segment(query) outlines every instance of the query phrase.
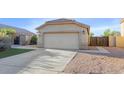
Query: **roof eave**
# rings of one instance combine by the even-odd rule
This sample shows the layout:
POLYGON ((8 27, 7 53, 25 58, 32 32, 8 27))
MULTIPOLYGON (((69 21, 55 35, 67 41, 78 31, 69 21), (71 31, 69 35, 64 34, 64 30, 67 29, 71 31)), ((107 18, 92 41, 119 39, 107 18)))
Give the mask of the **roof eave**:
POLYGON ((87 25, 75 22, 75 23, 68 22, 64 22, 58 23, 60 22, 56 23, 58 22, 54 23, 46 23, 36 28, 36 30, 38 30, 47 25, 51 25, 64 24, 76 24, 82 27, 87 28, 89 29, 90 27, 91 26, 87 25))

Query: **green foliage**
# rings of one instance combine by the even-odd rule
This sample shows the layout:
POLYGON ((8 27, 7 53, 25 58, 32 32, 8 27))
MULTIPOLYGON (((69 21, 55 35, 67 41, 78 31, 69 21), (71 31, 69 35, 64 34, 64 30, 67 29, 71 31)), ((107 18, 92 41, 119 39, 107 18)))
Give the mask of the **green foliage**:
POLYGON ((94 33, 92 32, 90 32, 90 37, 93 37, 94 35, 94 33))
POLYGON ((113 31, 110 29, 106 29, 103 34, 103 36, 119 36, 120 34, 120 32, 118 31, 113 31))
POLYGON ((0 32, 2 35, 13 36, 15 35, 16 31, 15 29, 11 28, 0 28, 0 32))
POLYGON ((103 36, 110 36, 111 34, 111 30, 110 29, 106 29, 103 34, 103 36))
POLYGON ((16 33, 16 30, 11 28, 0 28, 0 50, 9 49, 11 47, 12 37, 13 39, 16 33))
POLYGON ((35 35, 31 37, 30 45, 31 44, 37 44, 37 36, 35 35))
POLYGON ((119 31, 112 31, 112 36, 120 36, 121 35, 119 31))

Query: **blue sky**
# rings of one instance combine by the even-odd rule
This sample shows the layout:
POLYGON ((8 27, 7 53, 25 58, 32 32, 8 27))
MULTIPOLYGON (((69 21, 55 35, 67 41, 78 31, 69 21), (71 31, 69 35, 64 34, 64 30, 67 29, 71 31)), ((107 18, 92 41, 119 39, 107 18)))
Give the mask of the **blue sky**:
MULTIPOLYGON (((94 36, 98 36, 102 35, 103 31, 104 33, 104 30, 109 28, 113 30, 120 31, 120 18, 75 18, 76 21, 89 25, 90 25, 91 29, 91 33, 92 32, 96 35, 94 36)), ((33 32, 36 33, 36 32, 35 28, 39 26, 45 22, 51 20, 55 19, 53 18, 0 18, 0 22, 1 24, 5 24, 18 27, 23 28, 24 28, 33 32)))

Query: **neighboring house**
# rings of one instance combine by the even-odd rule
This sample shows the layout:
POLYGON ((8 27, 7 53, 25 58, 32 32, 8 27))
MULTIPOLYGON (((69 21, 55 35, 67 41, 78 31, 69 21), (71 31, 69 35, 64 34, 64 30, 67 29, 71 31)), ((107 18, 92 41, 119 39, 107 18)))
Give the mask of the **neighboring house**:
POLYGON ((25 29, 20 28, 7 25, 3 24, 0 24, 0 28, 12 28, 16 30, 16 37, 15 35, 14 40, 12 40, 13 45, 14 44, 23 45, 29 44, 32 36, 35 35, 35 34, 25 29))
POLYGON ((55 20, 49 21, 35 29, 39 30, 38 31, 38 42, 37 42, 39 47, 49 48, 64 49, 87 49, 88 47, 89 40, 90 26, 89 26, 85 24, 80 23, 74 20, 66 19, 59 19, 55 20))
POLYGON ((122 18, 121 21, 121 36, 124 36, 124 18, 122 18))
POLYGON ((116 39, 116 47, 120 47, 124 48, 124 18, 122 18, 121 21, 121 36, 117 36, 116 39))
POLYGON ((113 36, 109 37, 109 46, 115 47, 119 47, 124 48, 124 19, 123 17, 120 21, 121 32, 121 36, 113 36))

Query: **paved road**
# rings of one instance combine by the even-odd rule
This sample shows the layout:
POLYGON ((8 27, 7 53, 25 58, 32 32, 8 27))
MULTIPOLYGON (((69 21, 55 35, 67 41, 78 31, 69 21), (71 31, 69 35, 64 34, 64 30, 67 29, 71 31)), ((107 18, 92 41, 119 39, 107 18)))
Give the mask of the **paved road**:
POLYGON ((28 74, 26 73, 31 74, 45 74, 60 73, 62 72, 69 61, 75 56, 76 52, 62 50, 46 49, 36 49, 36 50, 29 52, 13 56, 1 59, 0 60, 0 73, 3 74, 14 74, 19 73, 17 74, 23 73, 28 74))

